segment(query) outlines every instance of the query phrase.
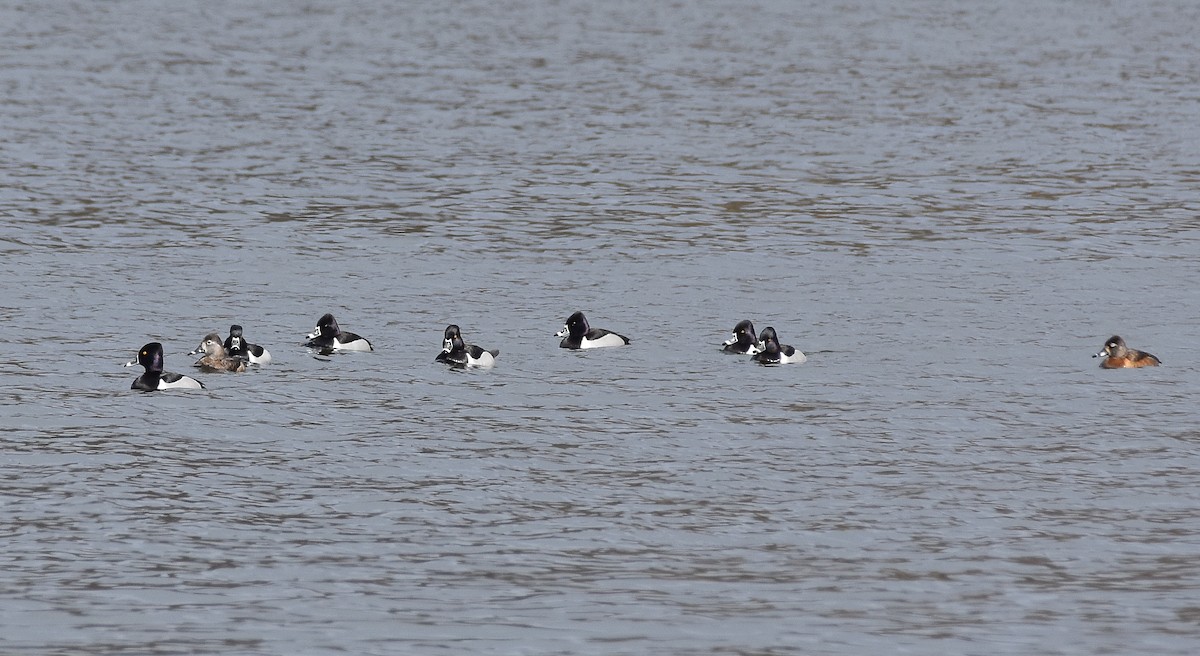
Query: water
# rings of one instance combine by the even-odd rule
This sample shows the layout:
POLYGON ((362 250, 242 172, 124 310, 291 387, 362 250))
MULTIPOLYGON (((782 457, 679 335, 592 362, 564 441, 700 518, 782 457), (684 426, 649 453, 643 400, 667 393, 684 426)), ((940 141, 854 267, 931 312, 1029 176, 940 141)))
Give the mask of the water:
POLYGON ((3 138, 0 142, 1 314, 9 335, 0 375, 3 461, 0 650, 7 654, 784 653, 1193 654, 1200 636, 1200 505, 1195 328, 1200 322, 1200 118, 1196 7, 1188 3, 720 3, 451 2, 428 7, 375 3, 144 3, 12 3, 0 10, 3 138), (119 367, 146 341, 163 341, 169 370, 193 373, 186 350, 235 322, 276 361, 241 375, 202 375, 207 392, 145 395, 128 390, 136 372, 119 367), (742 317, 810 353, 808 364, 765 369, 717 348, 742 317), (303 336, 325 311, 376 343, 376 352, 320 357, 302 347, 303 336), (551 337, 572 310, 634 339, 631 347, 573 354, 551 337), (494 371, 453 371, 433 363, 446 323, 502 355, 494 371), (1091 356, 1114 332, 1164 359, 1159 369, 1100 371, 1091 356))

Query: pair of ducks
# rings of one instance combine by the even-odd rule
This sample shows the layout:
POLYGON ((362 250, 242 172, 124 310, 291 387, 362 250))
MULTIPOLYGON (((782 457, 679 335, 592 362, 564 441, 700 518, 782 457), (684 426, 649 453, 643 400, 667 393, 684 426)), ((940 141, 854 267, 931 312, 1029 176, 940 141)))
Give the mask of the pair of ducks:
MULTIPOLYGON (((629 338, 606 329, 591 328, 583 312, 575 312, 567 318, 562 329, 554 335, 563 338, 559 347, 574 350, 621 346, 630 344, 629 338)), ((444 330, 443 349, 434 360, 456 366, 485 367, 494 366, 496 357, 500 354, 498 349, 489 350, 464 342, 459 326, 451 324, 444 330)))
POLYGON ((804 363, 807 359, 803 353, 792 346, 780 344, 775 328, 768 326, 756 337, 754 326, 750 320, 742 320, 736 324, 732 332, 732 337, 724 342, 723 352, 751 355, 753 360, 765 365, 797 363, 804 363))
POLYGON ((243 328, 239 325, 235 324, 231 326, 229 336, 222 342, 220 335, 216 332, 208 333, 197 348, 187 354, 205 353, 203 357, 193 365, 206 372, 244 372, 247 364, 267 364, 271 362, 271 355, 264 347, 247 342, 243 336, 243 328))

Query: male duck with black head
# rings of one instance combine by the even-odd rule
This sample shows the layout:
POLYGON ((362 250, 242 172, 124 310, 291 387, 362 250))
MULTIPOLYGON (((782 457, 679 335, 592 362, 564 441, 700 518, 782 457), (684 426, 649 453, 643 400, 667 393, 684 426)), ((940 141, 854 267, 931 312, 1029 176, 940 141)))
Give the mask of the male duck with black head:
POLYGON ((324 353, 329 353, 335 351, 372 351, 373 347, 367 339, 354 333, 342 331, 332 313, 326 313, 318 321, 314 332, 308 335, 307 347, 317 349, 324 353))
POLYGON ((489 368, 495 366, 495 359, 499 354, 499 349, 487 350, 473 344, 464 343, 459 326, 451 324, 444 330, 443 350, 436 356, 435 361, 459 367, 468 367, 489 368))
POLYGON ((263 347, 246 341, 243 335, 243 329, 241 325, 233 324, 230 328, 229 335, 222 345, 229 356, 243 359, 252 364, 264 365, 270 363, 272 359, 270 353, 263 347))
POLYGON ((1120 336, 1114 335, 1108 339, 1101 350, 1092 357, 1105 356, 1099 367, 1108 369, 1117 368, 1137 368, 1160 365, 1161 361, 1155 355, 1142 351, 1128 348, 1120 336))
POLYGON ((807 361, 806 356, 799 350, 790 345, 785 345, 780 343, 774 327, 765 327, 759 337, 762 351, 752 356, 753 360, 765 365, 803 363, 807 361))
POLYGON ((560 343, 560 348, 572 349, 574 350, 629 345, 630 339, 609 330, 590 327, 587 320, 582 312, 575 312, 567 318, 565 325, 555 336, 564 337, 560 343))
POLYGON ((153 342, 145 345, 141 348, 136 359, 125 364, 126 367, 140 364, 145 369, 144 373, 132 383, 131 389, 145 391, 152 391, 182 389, 201 389, 205 386, 198 380, 181 374, 164 371, 164 363, 163 348, 161 343, 153 342))
POLYGON ((730 353, 755 355, 761 351, 761 343, 750 320, 741 320, 733 327, 731 338, 723 343, 723 352, 730 353))

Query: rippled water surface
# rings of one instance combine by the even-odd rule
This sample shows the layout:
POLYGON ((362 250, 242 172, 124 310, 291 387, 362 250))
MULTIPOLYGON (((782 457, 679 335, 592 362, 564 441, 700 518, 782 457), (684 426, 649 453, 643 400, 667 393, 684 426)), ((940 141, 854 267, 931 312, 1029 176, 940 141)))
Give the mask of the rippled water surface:
POLYGON ((6 354, 0 366, 3 484, 0 490, 0 651, 6 654, 730 654, 1195 654, 1200 640, 1200 471, 1197 349, 1200 299, 1200 9, 1188 2, 574 2, 51 2, 0 7, 0 263, 6 354), (236 322, 276 360, 241 375, 196 373, 186 351, 236 322), (809 353, 807 364, 765 368, 718 349, 742 317, 809 353), (167 368, 202 378, 203 392, 142 394, 128 390, 136 371, 119 367, 150 340, 165 344, 167 368), (628 348, 568 353, 552 335, 574 309, 633 340, 628 348), (501 354, 495 370, 455 371, 433 363, 446 323, 501 354), (319 356, 301 344, 324 311, 375 343, 375 352, 319 356), (1105 371, 1090 357, 1114 332, 1164 360, 1160 368, 1105 371))

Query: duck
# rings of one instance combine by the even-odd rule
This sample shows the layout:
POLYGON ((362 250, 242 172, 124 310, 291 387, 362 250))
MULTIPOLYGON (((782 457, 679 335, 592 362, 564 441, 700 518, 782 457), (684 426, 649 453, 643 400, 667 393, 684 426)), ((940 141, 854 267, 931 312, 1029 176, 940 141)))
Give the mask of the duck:
POLYGON ((342 350, 347 351, 372 351, 373 347, 367 339, 354 333, 342 331, 332 313, 326 313, 318 321, 314 332, 308 335, 307 347, 328 351, 342 350))
POLYGON ((451 324, 444 330, 443 350, 436 356, 435 361, 442 362, 455 366, 463 366, 489 368, 495 365, 495 359, 500 353, 499 349, 487 350, 472 344, 466 344, 457 325, 451 324))
POLYGON ((192 355, 202 352, 206 354, 194 363, 194 366, 208 372, 245 372, 247 360, 241 358, 228 355, 222 343, 220 335, 215 331, 205 336, 201 343, 192 351, 187 354, 192 355))
POLYGON ((1108 339, 1101 350, 1092 357, 1105 356, 1099 367, 1106 369, 1119 368, 1138 368, 1150 366, 1158 366, 1162 363, 1159 358, 1147 352, 1128 348, 1124 340, 1116 334, 1108 339))
POLYGON ((242 325, 234 324, 230 326, 229 335, 223 343, 223 347, 229 356, 243 359, 252 364, 264 365, 272 361, 271 354, 262 346, 250 343, 244 339, 242 325))
POLYGON ((723 343, 723 352, 730 353, 755 355, 761 351, 761 342, 755 333, 755 329, 751 320, 742 320, 737 323, 733 329, 731 338, 723 343))
POLYGON ((629 338, 605 329, 594 329, 590 327, 585 315, 578 311, 568 317, 562 330, 555 334, 556 337, 563 337, 559 347, 574 350, 628 345, 630 342, 629 338))
POLYGON ((774 327, 765 327, 759 337, 762 351, 752 356, 753 360, 765 365, 774 364, 804 363, 808 359, 802 352, 789 345, 781 345, 774 327))
POLYGON ((143 346, 139 351, 136 359, 123 365, 127 367, 141 364, 145 370, 143 374, 132 382, 131 390, 152 391, 183 389, 204 389, 203 383, 191 377, 181 374, 164 371, 164 359, 162 343, 152 342, 143 346))

